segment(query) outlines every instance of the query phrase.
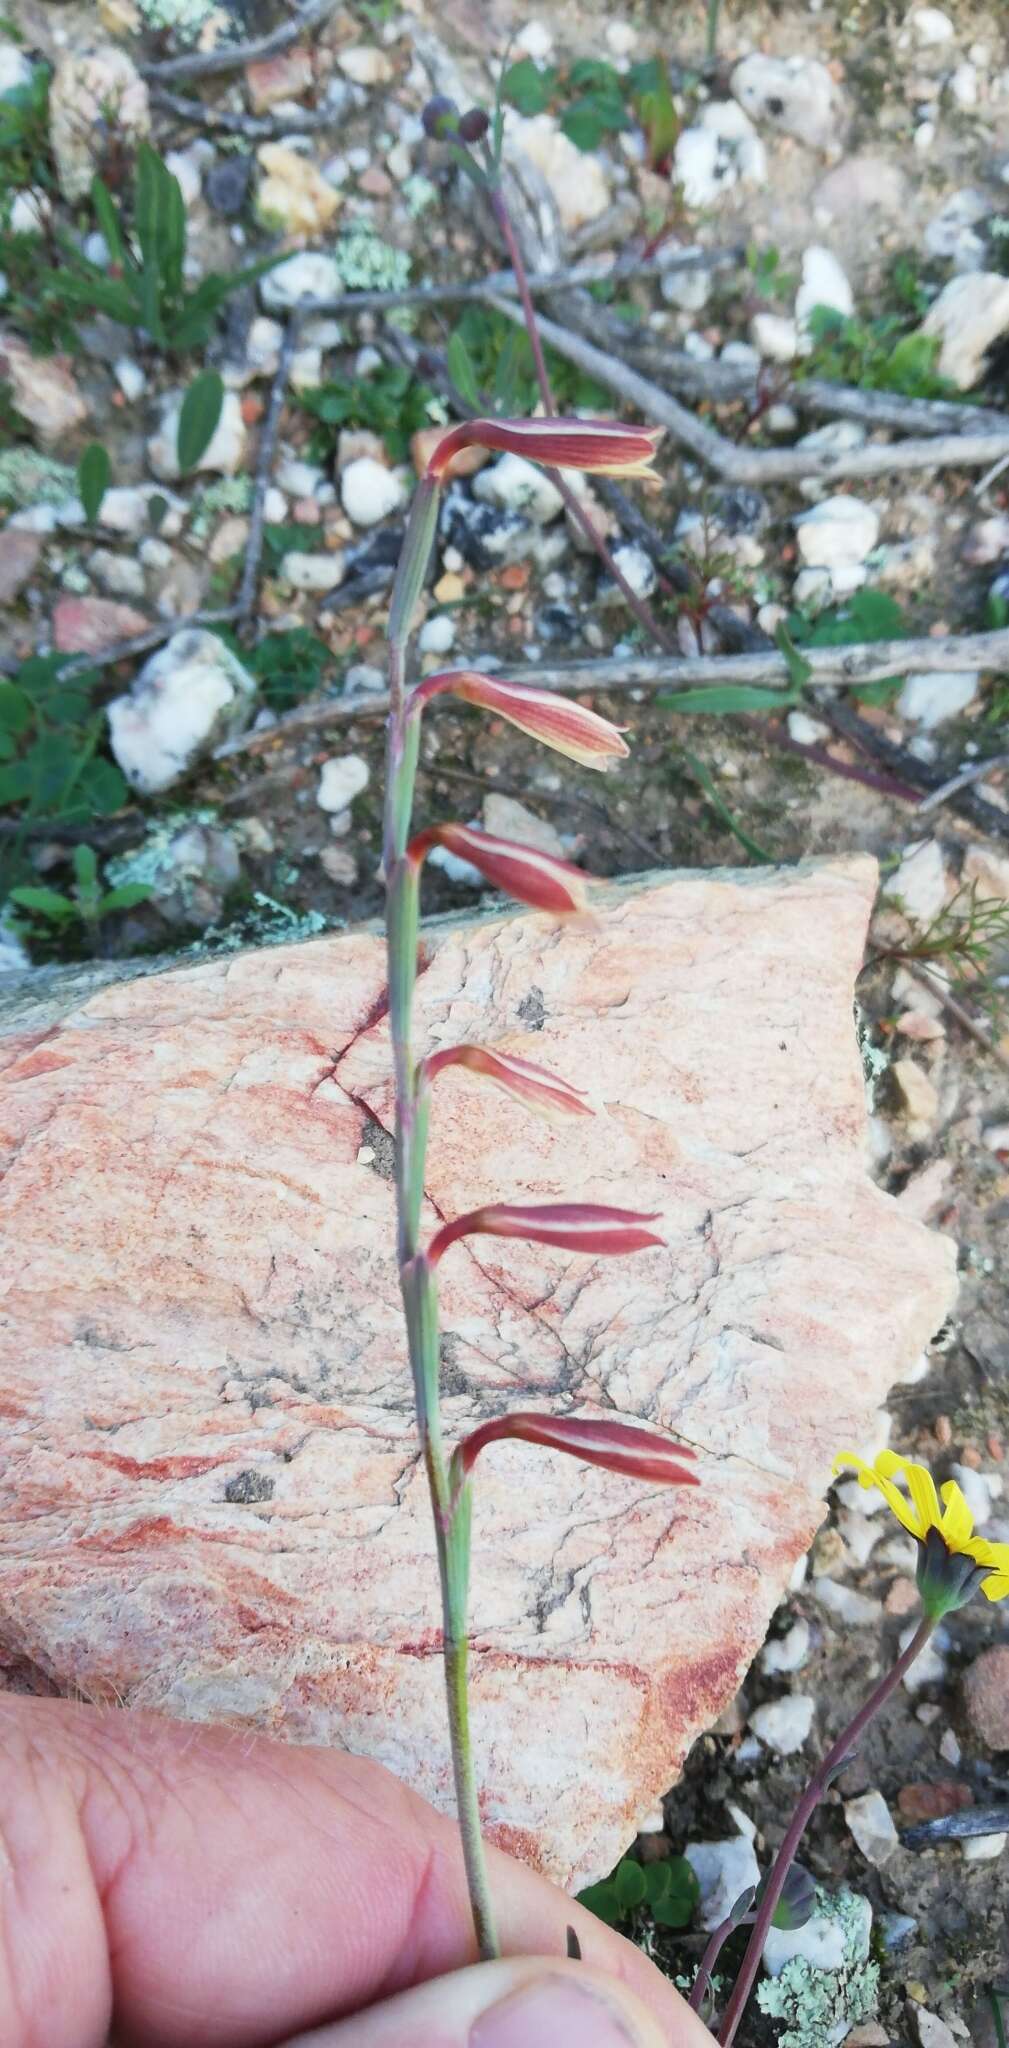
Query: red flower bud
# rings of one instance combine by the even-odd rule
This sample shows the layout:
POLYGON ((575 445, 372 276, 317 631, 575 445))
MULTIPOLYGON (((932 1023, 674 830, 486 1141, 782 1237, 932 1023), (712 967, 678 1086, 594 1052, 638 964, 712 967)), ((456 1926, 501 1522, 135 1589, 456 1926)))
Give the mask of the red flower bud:
POLYGON ((493 450, 518 454, 536 463, 625 478, 637 477, 658 480, 651 465, 664 429, 638 427, 610 420, 553 417, 522 420, 479 419, 462 423, 447 432, 437 444, 429 460, 427 477, 440 478, 458 450, 475 444, 493 450))
POLYGON ((595 1256, 620 1255, 653 1246, 664 1245, 665 1239, 645 1227, 657 1220, 658 1212, 639 1212, 593 1204, 510 1205, 500 1203, 470 1212, 442 1226, 430 1243, 426 1259, 432 1268, 453 1242, 470 1235, 482 1234, 527 1240, 595 1256))
POLYGON ((418 711, 433 697, 448 693, 493 712, 526 733, 588 768, 604 769, 611 758, 625 756, 630 752, 621 735, 622 730, 592 711, 549 690, 501 680, 468 669, 434 674, 417 686, 410 699, 410 709, 418 711))
POLYGON ((452 823, 430 826, 415 836, 407 849, 407 857, 418 865, 433 845, 440 845, 458 857, 468 860, 493 884, 529 906, 561 917, 581 913, 586 909, 586 879, 581 871, 571 864, 531 848, 489 834, 474 827, 452 823))
POLYGON ((479 1045, 460 1045, 429 1055, 421 1064, 422 1079, 430 1083, 446 1066, 459 1065, 481 1074, 554 1122, 562 1122, 566 1116, 594 1114, 581 1092, 539 1065, 512 1055, 499 1053, 479 1045))
POLYGON ((470 1434, 457 1448, 452 1461, 454 1478, 460 1486, 469 1475, 480 1451, 492 1442, 514 1438, 562 1452, 618 1473, 654 1484, 700 1485, 697 1475, 683 1467, 697 1455, 691 1448, 648 1431, 604 1417, 586 1416, 557 1418, 544 1413, 518 1412, 486 1422, 470 1434))

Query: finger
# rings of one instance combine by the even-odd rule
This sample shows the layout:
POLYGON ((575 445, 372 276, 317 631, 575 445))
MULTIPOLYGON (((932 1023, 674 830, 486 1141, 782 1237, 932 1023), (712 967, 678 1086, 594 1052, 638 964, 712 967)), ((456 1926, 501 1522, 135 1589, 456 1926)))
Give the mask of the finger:
MULTIPOLYGON (((475 1952, 457 1828, 377 1765, 333 1752, 277 1745, 262 1738, 140 1715, 9 1696, 0 1697, 0 1846, 9 1866, 0 1890, 0 2016, 0 2047, 102 2048, 112 2015, 120 2048, 257 2048, 471 1963, 475 1952)), ((505 1954, 564 1954, 566 1925, 576 1926, 586 1960, 634 1989, 668 2029, 680 2003, 644 1955, 525 1867, 492 1851, 491 1877, 505 1954)))
POLYGON ((349 2020, 288 2042, 284 2048, 711 2048, 711 2034, 681 1999, 678 2014, 660 2024, 653 2011, 626 1987, 580 1964, 534 1959, 478 1965, 404 1993, 349 2020))

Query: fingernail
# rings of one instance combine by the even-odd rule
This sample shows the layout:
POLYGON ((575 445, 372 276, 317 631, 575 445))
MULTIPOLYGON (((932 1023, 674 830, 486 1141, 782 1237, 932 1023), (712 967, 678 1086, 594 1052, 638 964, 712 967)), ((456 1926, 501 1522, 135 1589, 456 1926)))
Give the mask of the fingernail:
POLYGON ((558 1977, 545 1979, 526 1986, 489 2010, 476 2021, 469 2036, 469 2048, 633 2048, 636 2035, 605 1998, 592 1989, 558 1977))

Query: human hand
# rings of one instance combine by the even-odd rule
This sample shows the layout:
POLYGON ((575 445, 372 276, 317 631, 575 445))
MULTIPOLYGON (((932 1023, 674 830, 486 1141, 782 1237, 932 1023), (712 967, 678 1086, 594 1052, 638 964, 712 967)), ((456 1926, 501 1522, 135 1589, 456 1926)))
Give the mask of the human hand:
POLYGON ((0 2048, 104 2048, 110 2037, 119 2048, 423 2048, 703 2048, 710 2034, 642 1954, 536 1875, 497 1851, 489 1860, 506 1961, 473 1966, 473 1939, 456 1827, 377 1765, 339 1753, 280 1745, 242 1732, 178 1724, 158 1717, 6 1695, 0 1701, 0 2048), (567 1925, 578 1932, 586 1961, 564 1961, 567 1925))

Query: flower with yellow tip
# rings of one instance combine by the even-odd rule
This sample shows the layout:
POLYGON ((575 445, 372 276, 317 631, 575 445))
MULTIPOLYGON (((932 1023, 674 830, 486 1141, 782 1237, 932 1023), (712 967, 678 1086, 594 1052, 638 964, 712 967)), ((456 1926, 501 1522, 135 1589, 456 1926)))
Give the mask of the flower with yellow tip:
POLYGON ((894 1515, 919 1545, 917 1580, 925 1612, 934 1620, 962 1606, 980 1589, 991 1602, 1009 1597, 1009 1544, 989 1542, 974 1535, 973 1515, 957 1482, 948 1480, 938 1490, 929 1468, 884 1449, 871 1466, 852 1454, 843 1454, 835 1460, 834 1469, 854 1468, 862 1488, 878 1487, 894 1515), (905 1481, 906 1494, 896 1482, 897 1475, 905 1481))

